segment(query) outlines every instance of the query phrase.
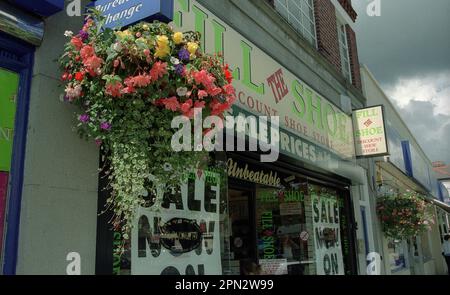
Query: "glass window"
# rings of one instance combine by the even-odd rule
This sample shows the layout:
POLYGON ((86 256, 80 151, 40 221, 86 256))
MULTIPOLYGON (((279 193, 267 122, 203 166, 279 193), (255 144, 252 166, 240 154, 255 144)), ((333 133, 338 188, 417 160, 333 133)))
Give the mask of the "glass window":
POLYGON ((345 25, 338 18, 337 20, 338 36, 340 52, 341 60, 342 72, 344 76, 348 81, 352 82, 352 78, 351 74, 350 65, 349 50, 345 25))
POLYGON ((390 239, 389 241, 388 239, 388 250, 390 269, 391 273, 393 273, 406 269, 406 259, 407 253, 405 243, 406 242, 402 241, 390 239))
POLYGON ((298 32, 312 45, 316 48, 316 36, 315 23, 313 1, 311 0, 274 0, 275 8, 294 28, 298 32))

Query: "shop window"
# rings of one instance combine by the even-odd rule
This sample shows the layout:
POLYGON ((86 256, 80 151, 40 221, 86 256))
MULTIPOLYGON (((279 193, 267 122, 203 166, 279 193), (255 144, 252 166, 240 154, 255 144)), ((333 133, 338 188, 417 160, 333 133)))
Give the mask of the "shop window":
POLYGON ((275 8, 280 14, 284 18, 292 25, 294 29, 298 32, 312 45, 316 48, 316 31, 315 24, 313 0, 275 0, 274 3, 275 8))
POLYGON ((350 64, 349 49, 345 24, 338 18, 337 17, 337 22, 338 36, 341 61, 342 72, 344 76, 350 83, 352 82, 351 69, 350 64))

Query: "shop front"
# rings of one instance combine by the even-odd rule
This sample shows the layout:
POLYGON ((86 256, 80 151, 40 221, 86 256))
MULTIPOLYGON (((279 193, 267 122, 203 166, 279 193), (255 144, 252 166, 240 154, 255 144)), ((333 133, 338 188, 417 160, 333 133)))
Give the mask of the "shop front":
MULTIPOLYGON (((102 189, 106 184, 103 176, 99 177, 99 216, 97 228, 96 274, 241 274, 254 273, 288 275, 341 275, 358 273, 357 248, 357 230, 352 192, 357 191, 367 195, 367 178, 364 170, 356 164, 351 117, 335 104, 337 99, 329 99, 302 80, 302 76, 290 71, 277 61, 275 53, 268 48, 260 48, 197 1, 175 1, 174 26, 182 31, 197 30, 203 35, 203 48, 208 52, 221 52, 233 72, 238 101, 229 115, 236 119, 232 126, 226 126, 228 135, 231 129, 234 144, 242 138, 248 148, 252 140, 259 143, 264 132, 268 132, 269 151, 240 149, 233 145, 227 145, 226 151, 212 153, 214 161, 208 169, 199 169, 188 174, 181 182, 179 193, 160 191, 161 203, 155 204, 153 200, 158 196, 144 196, 150 201, 138 211, 130 241, 125 247, 126 253, 120 256, 115 250, 120 248, 121 236, 110 229, 108 213, 102 213, 110 193, 102 189), (279 123, 273 133, 257 124, 252 128, 252 122, 261 117, 279 117, 279 123), (276 154, 274 161, 262 161, 261 154, 276 154), (244 125, 238 125, 238 118, 243 118, 244 125)), ((365 270, 365 263, 359 267, 365 270)))

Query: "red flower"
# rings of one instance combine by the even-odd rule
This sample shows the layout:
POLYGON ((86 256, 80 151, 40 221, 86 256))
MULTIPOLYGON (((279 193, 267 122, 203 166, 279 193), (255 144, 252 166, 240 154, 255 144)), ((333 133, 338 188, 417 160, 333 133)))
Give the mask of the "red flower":
POLYGON ((95 55, 92 56, 83 61, 84 66, 88 68, 89 71, 91 71, 95 72, 101 67, 103 63, 103 59, 95 55))
POLYGON ((71 40, 71 43, 76 49, 78 51, 82 48, 83 44, 83 42, 81 38, 77 37, 73 37, 71 40))
POLYGON ((153 66, 150 72, 151 79, 154 81, 156 81, 160 78, 164 76, 167 72, 167 63, 158 61, 153 66))
POLYGON ((236 91, 235 90, 235 89, 232 84, 228 84, 224 86, 223 87, 224 93, 227 95, 234 95, 236 91))
POLYGON ((82 72, 78 72, 75 74, 75 78, 76 80, 81 82, 84 78, 84 73, 82 72))
POLYGON ((138 87, 144 87, 148 86, 151 82, 152 78, 148 75, 139 75, 132 78, 132 80, 133 86, 138 87))
POLYGON ((206 103, 204 102, 206 101, 195 101, 194 106, 194 108, 202 108, 202 109, 204 108, 206 103))
POLYGON ((166 109, 173 111, 177 111, 180 107, 180 105, 176 97, 173 97, 169 98, 161 99, 157 101, 156 102, 157 105, 161 104, 165 106, 166 109))
POLYGON ((216 96, 222 93, 222 89, 219 87, 213 86, 215 87, 211 87, 207 89, 208 94, 211 96, 216 96))
POLYGON ((208 96, 208 93, 207 92, 203 90, 199 90, 198 93, 198 98, 201 100, 208 96))
POLYGON ((181 106, 181 110, 184 114, 185 113, 189 112, 193 105, 193 103, 192 99, 187 100, 185 103, 184 102, 181 106))
POLYGON ((229 70, 229 66, 227 63, 225 67, 224 66, 224 71, 225 77, 229 84, 231 84, 233 80, 233 76, 231 72, 229 70))
POLYGON ((81 49, 80 54, 83 60, 85 60, 90 57, 94 55, 95 53, 94 49, 93 47, 89 45, 86 45, 81 49))
POLYGON ((109 83, 106 85, 106 89, 105 93, 113 97, 120 98, 122 95, 121 91, 123 87, 122 83, 116 81, 113 83, 109 83))

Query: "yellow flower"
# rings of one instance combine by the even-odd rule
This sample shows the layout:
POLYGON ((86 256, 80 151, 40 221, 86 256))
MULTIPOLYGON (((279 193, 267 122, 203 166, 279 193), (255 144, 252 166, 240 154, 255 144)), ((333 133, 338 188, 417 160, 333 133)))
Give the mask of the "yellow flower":
POLYGON ((183 37, 184 39, 183 33, 179 32, 175 32, 177 33, 174 33, 173 38, 174 41, 177 45, 183 42, 183 37))
POLYGON ((170 54, 170 48, 167 46, 158 46, 155 51, 154 57, 162 59, 165 57, 170 54))
POLYGON ((128 37, 132 37, 132 33, 128 30, 124 30, 126 31, 120 31, 116 32, 117 36, 122 39, 124 39, 128 37))
POLYGON ((199 47, 200 46, 196 43, 194 42, 190 42, 186 45, 188 46, 188 50, 190 53, 191 54, 195 54, 197 51, 199 47))
POLYGON ((150 30, 149 29, 149 26, 146 24, 145 24, 141 27, 146 31, 150 30))
POLYGON ((169 41, 168 37, 164 35, 161 35, 157 37, 157 41, 158 47, 167 47, 169 43, 169 41))

